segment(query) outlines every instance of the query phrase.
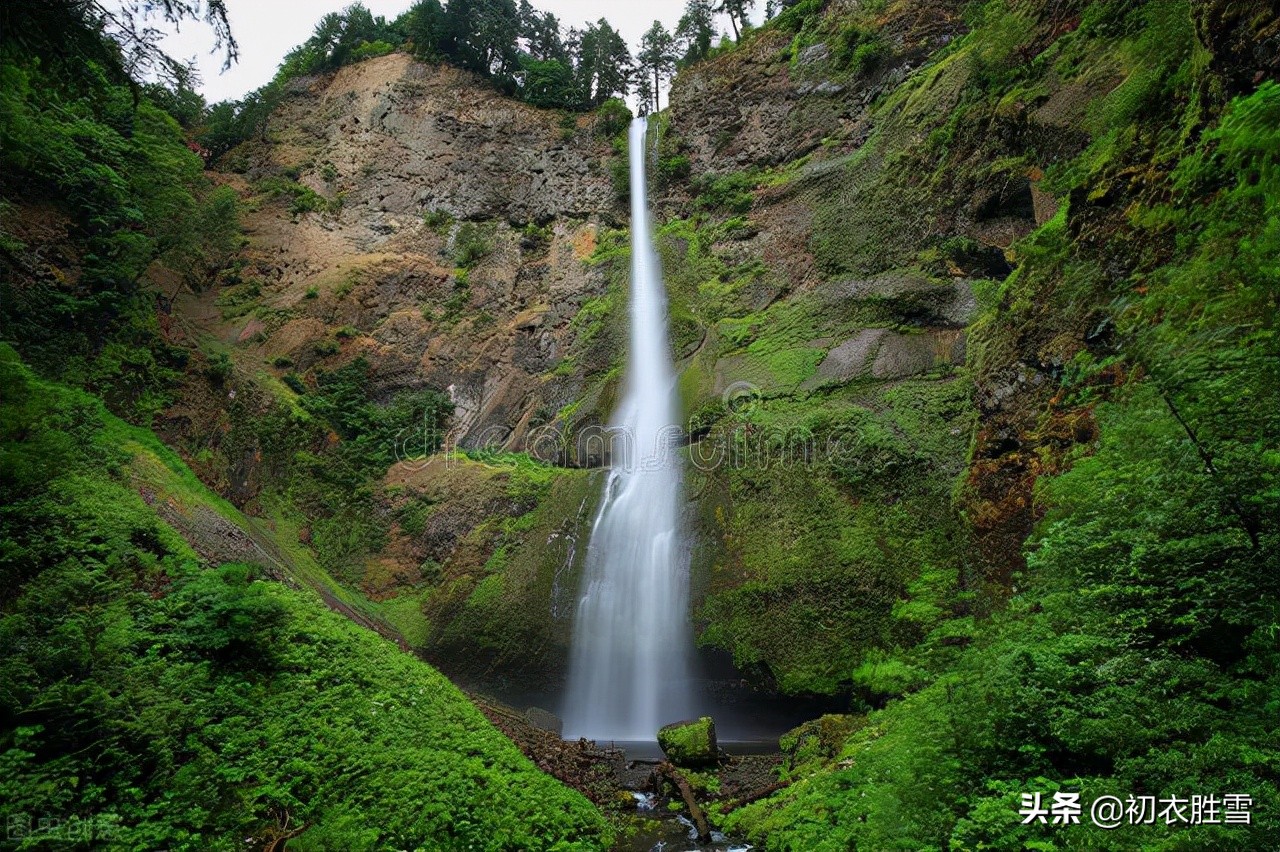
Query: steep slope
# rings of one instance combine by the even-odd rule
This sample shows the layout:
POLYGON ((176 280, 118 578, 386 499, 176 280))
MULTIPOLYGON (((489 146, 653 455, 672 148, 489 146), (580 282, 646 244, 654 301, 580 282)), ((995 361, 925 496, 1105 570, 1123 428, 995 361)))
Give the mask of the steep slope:
POLYGON ((151 434, 118 421, 89 395, 36 380, 7 346, 0 350, 5 393, 0 453, 9 498, 3 512, 4 650, 0 657, 5 772, 1 811, 17 849, 79 840, 95 848, 265 849, 289 841, 290 848, 599 849, 610 843, 606 823, 585 799, 539 772, 442 676, 370 632, 327 610, 313 593, 254 579, 264 554, 248 546, 240 564, 209 565, 181 537, 193 516, 228 539, 251 542, 245 518, 205 489, 151 434))

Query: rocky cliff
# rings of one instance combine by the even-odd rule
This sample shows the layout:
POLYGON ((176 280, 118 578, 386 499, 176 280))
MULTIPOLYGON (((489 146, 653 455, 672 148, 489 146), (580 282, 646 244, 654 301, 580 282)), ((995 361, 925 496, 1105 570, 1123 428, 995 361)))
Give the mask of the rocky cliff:
MULTIPOLYGON (((1191 24, 1227 10, 1133 11, 1151 19, 1136 37, 1119 25, 1125 15, 1060 5, 967 19, 959 2, 927 2, 799 4, 734 48, 677 76, 669 110, 653 119, 656 228, 671 299, 672 333, 691 438, 687 507, 694 543, 695 618, 701 646, 731 653, 740 673, 758 688, 793 694, 849 694, 873 703, 892 690, 874 676, 888 649, 926 642, 957 648, 972 640, 975 622, 1001 606, 1024 567, 1023 543, 1041 513, 1034 487, 1098 435, 1091 405, 1063 400, 1061 376, 1107 339, 1105 301, 1029 299, 1011 281, 1052 292, 1064 268, 1037 266, 1061 229, 1102 246, 1121 228, 1111 188, 1075 199, 1071 166, 1111 144, 1113 130, 1151 107, 1153 79, 1197 49, 1191 24), (1162 60, 1145 47, 1151 31, 1182 47, 1162 60)), ((507 100, 461 72, 391 55, 297 82, 262 136, 230 152, 216 166, 249 204, 244 260, 211 289, 176 297, 174 331, 235 365, 228 385, 193 378, 159 427, 212 485, 318 555, 333 583, 456 675, 504 683, 554 683, 560 675, 577 566, 598 482, 582 468, 597 462, 576 438, 608 418, 623 358, 627 245, 610 171, 618 156, 600 116, 562 116, 507 100), (448 438, 464 451, 424 460, 418 437, 397 444, 398 464, 343 497, 315 497, 311 473, 299 479, 294 454, 341 450, 342 436, 312 416, 315 396, 355 364, 375 404, 424 387, 449 395, 448 438)), ((1206 98, 1222 98, 1240 72, 1215 51, 1204 75, 1206 98)), ((1103 388, 1123 375, 1103 369, 1089 380, 1103 388)), ((1236 15, 1235 28, 1267 26, 1236 15)))

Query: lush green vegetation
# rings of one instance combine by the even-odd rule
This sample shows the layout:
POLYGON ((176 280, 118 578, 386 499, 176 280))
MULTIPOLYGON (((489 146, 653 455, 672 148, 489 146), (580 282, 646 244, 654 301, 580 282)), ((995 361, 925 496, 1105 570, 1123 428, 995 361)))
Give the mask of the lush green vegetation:
MULTIPOLYGON (((1044 183, 1063 201, 1060 211, 1012 249, 1018 268, 985 302, 971 362, 979 388, 998 381, 999 371, 1035 346, 1041 358, 1062 357, 1051 395, 1021 440, 1038 443, 1036 504, 1039 521, 1025 547, 1026 566, 1005 586, 982 574, 983 556, 965 555, 959 576, 926 568, 892 607, 892 619, 919 629, 892 637, 851 671, 856 695, 881 708, 790 742, 799 766, 786 793, 731 813, 726 824, 772 849, 923 848, 1258 849, 1280 844, 1280 729, 1278 532, 1274 503, 1280 491, 1280 347, 1275 328, 1274 295, 1280 285, 1277 229, 1280 86, 1265 80, 1225 103, 1217 67, 1196 43, 1187 5, 1088 3, 1078 29, 1046 38, 1058 21, 1025 7, 991 1, 971 10, 972 31, 919 77, 921 89, 960 69, 967 83, 956 114, 934 114, 933 151, 916 166, 941 193, 976 147, 1008 145, 963 131, 1021 98, 1047 98, 1042 77, 1050 70, 1087 81, 1106 57, 1125 64, 1127 80, 1088 109, 1096 122, 1085 150, 1050 167, 1044 183), (1086 803, 1101 795, 1193 796, 1241 793, 1252 797, 1252 826, 1165 824, 1106 831, 1090 826, 1023 825, 1016 816, 1024 793, 1080 790, 1086 803), (1067 328, 1086 340, 1064 355, 1054 348, 1067 328), (1011 597, 993 616, 981 615, 1001 593, 1011 597)), ((995 464, 979 454, 954 494, 973 524, 994 508, 967 492, 995 464)), ((863 271, 887 260, 861 241, 830 253, 835 271, 863 271)), ((909 85, 886 106, 919 116, 924 92, 909 85)), ((871 144, 891 153, 898 141, 891 126, 871 144)), ((817 229, 815 249, 838 237, 833 223, 817 229)), ((847 166, 866 184, 867 153, 847 166)), ((1033 146, 1020 154, 1029 168, 1041 153, 1033 146)))
MULTIPOLYGON (((234 258, 241 244, 235 193, 206 179, 198 146, 188 140, 201 111, 182 84, 137 86, 116 61, 124 44, 89 7, 59 6, 46 12, 84 61, 59 62, 34 26, 5 27, 0 48, 0 152, 5 172, 1 218, 5 344, 0 350, 0 470, 7 492, 0 518, 0 765, 4 765, 0 812, 14 839, 28 817, 34 822, 24 849, 51 843, 38 821, 56 819, 86 847, 218 849, 288 842, 293 849, 599 848, 609 844, 608 828, 591 804, 534 769, 443 677, 369 631, 329 612, 307 585, 424 640, 420 603, 410 594, 377 608, 332 581, 356 582, 391 523, 372 485, 398 457, 435 451, 451 405, 433 389, 381 387, 372 367, 359 357, 334 368, 251 378, 225 350, 170 343, 171 304, 179 289, 198 292, 219 278, 226 287, 216 303, 227 317, 252 311, 261 287, 234 258), (107 413, 145 424, 182 393, 224 398, 227 420, 209 425, 217 440, 191 449, 204 474, 224 484, 229 459, 257 453, 266 479, 250 520, 212 493, 154 436, 107 413), (197 554, 229 546, 250 560, 216 567, 197 554)), ((296 214, 330 205, 285 173, 257 187, 288 198, 296 214)), ((530 466, 511 479, 515 499, 545 493, 546 475, 530 466)), ((472 265, 489 250, 483 233, 459 239, 460 265, 472 265)), ((318 345, 335 355, 356 330, 346 325, 318 345)), ((293 360, 277 356, 274 368, 291 371, 293 360)))
POLYGON ((539 107, 582 111, 594 109, 628 94, 634 63, 625 41, 604 18, 580 28, 564 30, 555 16, 514 0, 455 0, 444 5, 437 0, 420 0, 393 21, 374 15, 358 1, 340 12, 325 14, 307 41, 290 52, 272 81, 239 101, 212 105, 198 133, 199 141, 216 156, 264 131, 268 117, 292 80, 403 49, 424 60, 447 62, 469 70, 492 82, 499 90, 539 107))
MULTIPOLYGON (((313 595, 259 579, 256 565, 206 566, 129 483, 131 443, 155 440, 109 415, 94 397, 36 379, 7 347, 0 351, 0 376, 7 391, 0 415, 0 471, 8 489, 2 524, 0 647, 0 798, 3 817, 79 821, 92 847, 242 849, 246 836, 263 845, 288 837, 292 849, 589 849, 608 845, 608 829, 586 800, 541 774, 444 678, 383 640, 325 609, 313 595)), ((34 831, 29 848, 49 842, 34 831)))
POLYGON ((7 33, 0 49, 0 165, 6 172, 6 197, 63 199, 56 212, 68 214, 66 249, 57 257, 38 260, 25 252, 25 226, 12 202, 0 209, 0 233, 5 249, 0 305, 6 339, 15 342, 42 371, 98 393, 117 413, 142 422, 170 401, 169 386, 185 365, 187 354, 164 342, 156 320, 157 292, 143 284, 143 276, 157 267, 169 271, 181 283, 200 284, 224 265, 240 244, 236 195, 228 188, 215 188, 202 173, 201 159, 188 148, 178 121, 152 100, 153 88, 139 92, 90 59, 70 72, 27 53, 7 33))
MULTIPOLYGON (((1212 40, 1223 3, 1098 1, 1039 4, 986 0, 966 5, 965 32, 873 103, 869 137, 832 140, 793 164, 708 169, 659 116, 655 185, 683 215, 658 226, 682 396, 706 452, 717 443, 729 457, 687 473, 696 508, 699 642, 730 652, 743 675, 781 693, 848 697, 847 707, 784 736, 786 790, 720 817, 724 826, 768 849, 1247 849, 1280 847, 1280 577, 1276 574, 1280 469, 1280 347, 1275 326, 1280 274, 1280 84, 1212 40), (1116 831, 1020 823, 1021 796, 1062 790, 1097 795, 1251 795, 1252 826, 1164 824, 1116 831), (905 378, 823 372, 833 348, 864 331, 943 346, 933 309, 963 282, 979 307, 963 367, 941 356, 905 378), (747 248, 776 218, 779 195, 813 214, 790 248, 816 271, 800 285, 747 248)), ((523 3, 424 1, 390 22, 357 5, 325 18, 266 89, 207 111, 178 72, 141 86, 123 71, 128 37, 83 3, 0 10, 0 303, 7 346, 0 350, 0 473, 7 487, 0 534, 0 815, 72 816, 129 848, 229 848, 288 839, 290 848, 596 848, 610 839, 598 813, 524 761, 442 677, 273 576, 303 583, 471 669, 512 677, 553 670, 573 592, 565 582, 595 493, 592 477, 512 453, 475 450, 426 478, 390 465, 435 452, 451 405, 439 391, 406 385, 354 353, 368 329, 344 314, 317 340, 254 364, 220 342, 170 343, 172 293, 219 283, 222 317, 275 321, 261 282, 241 260, 236 194, 204 177, 199 139, 216 154, 257 132, 290 81, 396 50, 462 65, 536 106, 597 110, 594 132, 617 138, 630 115, 617 96, 644 80, 646 103, 674 68, 714 57, 712 15, 726 13, 745 31, 745 5, 691 0, 675 36, 651 27, 631 80, 626 47, 604 20, 576 34, 523 3), (147 429, 179 397, 192 413, 173 439, 195 468, 251 517, 215 496, 147 429), (187 516, 205 518, 257 557, 211 566, 187 516)), ((801 1, 767 24, 780 38, 772 71, 870 86, 890 80, 902 4, 801 1)), ((541 424, 602 416, 611 406, 623 345, 627 234, 603 231, 589 260, 608 282, 568 320, 569 354, 546 378, 582 381, 536 414, 541 424)), ((433 323, 476 323, 469 280, 507 235, 435 209, 423 215, 458 283, 433 323)), ((300 184, 296 168, 255 182, 299 215, 340 204, 300 184)), ((528 223, 521 251, 545 254, 552 229, 528 223)), ((300 296, 312 310, 327 303, 329 290, 313 285, 300 296)), ((719 788, 710 771, 690 778, 703 794, 719 788)))

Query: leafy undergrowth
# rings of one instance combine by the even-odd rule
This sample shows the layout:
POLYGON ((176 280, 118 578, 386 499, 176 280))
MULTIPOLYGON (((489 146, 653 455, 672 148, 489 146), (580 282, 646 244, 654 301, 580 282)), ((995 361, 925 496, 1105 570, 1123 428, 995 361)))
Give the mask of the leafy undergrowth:
MULTIPOLYGON (((93 397, 34 378, 7 347, 0 358, 6 392, 0 415, 0 465, 7 487, 0 566, 3 582, 0 654, 0 807, 10 827, 29 817, 77 824, 87 848, 233 849, 287 839, 289 849, 588 849, 608 846, 610 830, 585 799, 540 773, 440 674, 322 606, 311 593, 256 579, 259 568, 243 563, 204 568, 190 547, 122 480, 131 456, 121 443, 151 444, 153 438, 111 417, 93 397)), ((49 839, 34 831, 21 848, 37 848, 49 839)), ((200 487, 189 474, 190 499, 200 487)))

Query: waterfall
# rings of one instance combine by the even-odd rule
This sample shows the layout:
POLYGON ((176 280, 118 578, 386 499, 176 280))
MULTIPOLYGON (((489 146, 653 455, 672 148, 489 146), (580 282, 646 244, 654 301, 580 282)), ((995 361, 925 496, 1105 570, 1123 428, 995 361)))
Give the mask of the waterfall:
POLYGON ((567 694, 563 714, 566 738, 653 741, 659 726, 691 715, 688 551, 680 522, 681 474, 675 438, 679 433, 674 371, 666 327, 666 302, 659 261, 652 243, 645 170, 646 117, 634 119, 629 134, 631 229, 630 343, 624 393, 611 422, 611 464, 601 504, 591 530, 582 588, 575 613, 567 694))

